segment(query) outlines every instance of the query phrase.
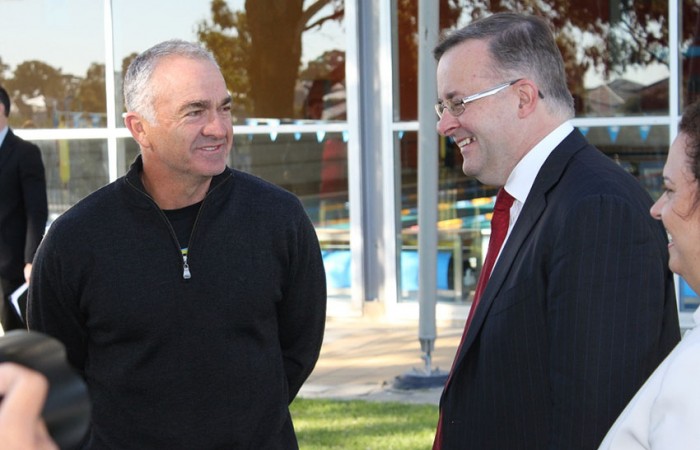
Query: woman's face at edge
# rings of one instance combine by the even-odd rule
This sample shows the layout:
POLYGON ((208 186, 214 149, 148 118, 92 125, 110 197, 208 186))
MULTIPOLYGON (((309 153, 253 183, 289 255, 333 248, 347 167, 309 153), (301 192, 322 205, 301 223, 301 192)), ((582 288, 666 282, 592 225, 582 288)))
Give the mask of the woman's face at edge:
POLYGON ((687 134, 680 133, 671 146, 663 171, 664 191, 662 195, 651 208, 651 215, 655 218, 661 220, 669 236, 669 269, 683 277, 696 292, 700 291, 700 205, 698 205, 698 181, 694 176, 690 167, 690 160, 687 154, 687 148, 690 143, 687 134))

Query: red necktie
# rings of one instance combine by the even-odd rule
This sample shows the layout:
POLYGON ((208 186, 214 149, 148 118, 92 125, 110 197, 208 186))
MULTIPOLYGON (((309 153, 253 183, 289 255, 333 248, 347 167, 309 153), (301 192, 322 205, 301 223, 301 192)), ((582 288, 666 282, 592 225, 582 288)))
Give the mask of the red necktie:
POLYGON ((509 227, 510 213, 510 209, 515 199, 503 188, 498 191, 491 222, 491 234, 487 252, 476 288, 472 304, 465 327, 463 339, 470 324, 482 294, 490 277, 494 265, 504 241, 509 227))
MULTIPOLYGON (((461 341, 454 359, 451 371, 445 384, 445 388, 448 386, 457 360, 459 356, 469 327, 478 305, 481 296, 490 277, 493 268, 508 231, 510 218, 510 209, 515 199, 503 188, 498 192, 491 221, 491 234, 487 252, 476 288, 471 308, 466 322, 461 341)), ((433 446, 433 450, 440 450, 442 442, 442 412, 440 412, 439 420, 436 434, 433 446)))

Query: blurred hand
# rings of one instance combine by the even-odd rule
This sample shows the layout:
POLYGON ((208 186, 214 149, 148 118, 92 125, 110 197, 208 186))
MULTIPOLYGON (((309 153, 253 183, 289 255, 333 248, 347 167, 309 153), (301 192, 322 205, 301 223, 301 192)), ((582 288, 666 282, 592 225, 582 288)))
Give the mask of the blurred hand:
POLYGON ((0 403, 0 441, 3 450, 58 450, 58 447, 51 438, 41 417, 41 413, 48 390, 48 381, 42 374, 17 364, 3 361, 0 365, 0 393, 3 397, 0 403))

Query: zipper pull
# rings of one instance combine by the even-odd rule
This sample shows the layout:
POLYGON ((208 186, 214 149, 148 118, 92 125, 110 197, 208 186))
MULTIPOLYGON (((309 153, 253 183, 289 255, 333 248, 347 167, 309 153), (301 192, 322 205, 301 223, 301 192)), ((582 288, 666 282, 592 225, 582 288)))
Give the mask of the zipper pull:
POLYGON ((187 260, 188 258, 186 254, 183 254, 183 279, 187 280, 191 278, 191 274, 187 260))

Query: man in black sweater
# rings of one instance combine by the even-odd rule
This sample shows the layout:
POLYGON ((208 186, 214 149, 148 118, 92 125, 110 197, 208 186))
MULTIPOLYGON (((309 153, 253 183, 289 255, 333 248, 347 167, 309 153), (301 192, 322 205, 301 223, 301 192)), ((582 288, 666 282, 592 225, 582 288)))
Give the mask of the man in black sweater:
POLYGON ((69 361, 86 377, 93 404, 92 425, 83 449, 295 449, 297 443, 288 407, 316 363, 321 346, 325 321, 325 274, 316 233, 299 200, 294 195, 258 178, 226 167, 232 142, 231 97, 213 56, 196 45, 177 40, 162 42, 135 58, 124 79, 125 123, 142 151, 126 175, 87 197, 57 219, 37 252, 29 302, 29 327, 53 335, 65 344, 69 361))

